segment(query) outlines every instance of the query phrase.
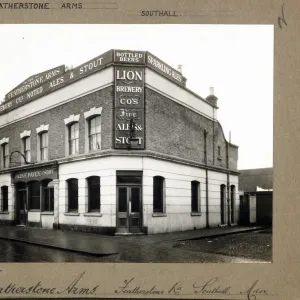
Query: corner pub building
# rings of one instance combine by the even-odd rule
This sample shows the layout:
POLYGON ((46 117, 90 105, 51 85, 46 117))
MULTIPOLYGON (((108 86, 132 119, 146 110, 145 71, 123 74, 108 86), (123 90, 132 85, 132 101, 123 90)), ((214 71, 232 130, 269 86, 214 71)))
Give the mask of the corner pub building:
POLYGON ((203 98, 186 88, 186 79, 181 73, 147 51, 111 50, 75 68, 67 68, 63 65, 32 76, 7 93, 0 107, 0 186, 1 190, 0 207, 0 225, 18 225, 51 229, 72 230, 105 234, 152 234, 237 224, 239 215, 238 182, 237 162, 238 147, 226 141, 221 125, 217 120, 217 99, 212 90, 208 97, 203 98))

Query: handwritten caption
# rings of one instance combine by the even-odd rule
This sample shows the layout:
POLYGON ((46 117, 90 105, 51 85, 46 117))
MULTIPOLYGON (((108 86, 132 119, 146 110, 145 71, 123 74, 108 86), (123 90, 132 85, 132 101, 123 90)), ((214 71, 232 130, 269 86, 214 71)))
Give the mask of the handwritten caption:
MULTIPOLYGON (((274 296, 267 291, 268 290, 260 286, 258 280, 252 281, 247 287, 242 290, 237 289, 231 285, 224 285, 218 277, 214 277, 207 280, 199 280, 199 282, 189 283, 182 281, 175 282, 167 286, 161 287, 152 283, 148 286, 141 286, 137 281, 135 277, 122 281, 114 290, 113 293, 118 295, 135 296, 150 296, 154 295, 158 296, 163 295, 175 296, 186 295, 191 292, 196 296, 218 295, 218 297, 222 296, 225 299, 236 294, 246 300, 256 300, 261 299, 262 296, 274 296)), ((0 295, 30 294, 49 295, 61 295, 65 294, 72 295, 96 295, 102 283, 96 285, 90 284, 87 286, 82 283, 82 280, 87 273, 84 271, 71 280, 65 287, 60 287, 50 286, 39 281, 29 286, 22 286, 12 282, 5 284, 0 283, 0 295)))
POLYGON ((287 24, 284 14, 284 3, 282 6, 281 12, 281 16, 278 17, 278 24, 280 28, 281 30, 282 28, 282 22, 286 27, 287 25, 287 24))
MULTIPOLYGON (((248 288, 242 291, 236 290, 230 285, 222 285, 222 284, 217 276, 206 281, 194 283, 192 284, 193 294, 196 295, 215 295, 230 296, 237 295, 244 296, 244 299, 251 300, 255 300, 259 299, 259 296, 270 296, 267 289, 259 287, 258 280, 256 280, 250 284, 248 288)), ((124 282, 115 290, 115 294, 132 295, 148 295, 146 296, 155 295, 172 295, 179 296, 186 293, 184 292, 184 288, 189 286, 185 282, 181 281, 177 282, 166 288, 162 288, 155 285, 149 286, 148 288, 142 287, 134 282, 136 282, 134 276, 133 278, 124 280, 124 282)))

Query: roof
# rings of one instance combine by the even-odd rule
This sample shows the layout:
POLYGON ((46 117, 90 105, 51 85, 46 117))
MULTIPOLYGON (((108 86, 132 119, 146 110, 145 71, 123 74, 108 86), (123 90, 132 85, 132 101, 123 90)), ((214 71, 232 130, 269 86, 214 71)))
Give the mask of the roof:
POLYGON ((239 170, 240 173, 239 178, 239 189, 240 191, 249 192, 253 192, 257 191, 257 187, 268 190, 273 188, 273 168, 263 168, 259 169, 253 169, 239 170))

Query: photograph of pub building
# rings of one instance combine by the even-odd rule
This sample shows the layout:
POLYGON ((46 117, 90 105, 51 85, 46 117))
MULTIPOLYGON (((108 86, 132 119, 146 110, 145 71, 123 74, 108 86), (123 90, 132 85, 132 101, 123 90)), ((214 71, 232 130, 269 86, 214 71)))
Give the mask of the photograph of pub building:
POLYGON ((223 129, 217 118, 218 106, 223 105, 214 94, 214 88, 207 89, 209 94, 201 97, 188 89, 180 65, 177 70, 147 51, 111 50, 75 68, 67 68, 63 65, 31 76, 7 93, 0 107, 0 185, 1 191, 0 224, 43 228, 91 232, 103 234, 153 234, 231 225, 236 225, 239 219, 238 174, 237 169, 238 147, 225 139, 223 129))

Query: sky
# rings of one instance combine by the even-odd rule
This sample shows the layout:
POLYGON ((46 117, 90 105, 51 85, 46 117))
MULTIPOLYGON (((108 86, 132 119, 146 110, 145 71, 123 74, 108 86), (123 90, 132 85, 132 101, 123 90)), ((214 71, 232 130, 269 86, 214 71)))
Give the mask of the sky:
POLYGON ((215 94, 218 98, 218 120, 222 126, 226 139, 229 140, 229 132, 231 132, 231 142, 239 146, 238 169, 264 168, 273 166, 273 84, 274 36, 273 25, 217 25, 131 24, 68 25, 58 24, 51 25, 43 24, 14 24, 12 25, 0 25, 0 40, 1 44, 0 67, 0 100, 7 93, 30 76, 63 64, 75 67, 111 49, 138 50, 148 51, 176 69, 179 64, 183 65, 182 72, 187 79, 187 87, 202 97, 208 96, 210 87, 214 87, 215 94))

